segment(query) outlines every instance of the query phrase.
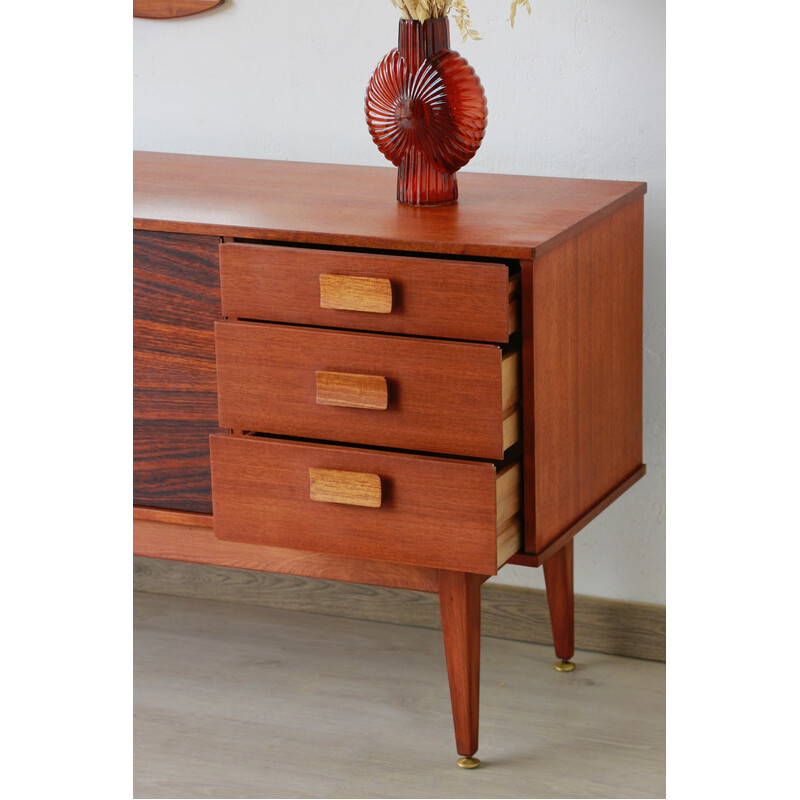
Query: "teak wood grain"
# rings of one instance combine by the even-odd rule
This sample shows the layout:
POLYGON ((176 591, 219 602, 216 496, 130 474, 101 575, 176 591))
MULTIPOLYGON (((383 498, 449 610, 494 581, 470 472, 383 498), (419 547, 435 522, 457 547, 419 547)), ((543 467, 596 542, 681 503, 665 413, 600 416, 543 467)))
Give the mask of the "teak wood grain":
POLYGON ((362 167, 143 152, 134 153, 134 227, 298 243, 397 250, 497 258, 528 259, 581 232, 645 192, 645 183, 500 175, 459 172, 459 199, 456 205, 420 210, 396 202, 396 169, 389 167, 362 167))
POLYGON ((133 407, 134 503, 201 512, 211 512, 208 436, 218 431, 214 334, 213 326, 220 313, 218 258, 218 238, 211 237, 135 231, 133 247, 133 407))
POLYGON ((497 572, 498 535, 519 509, 519 483, 500 490, 501 498, 511 493, 511 502, 498 501, 497 474, 493 463, 439 458, 248 436, 212 435, 211 448, 215 535, 222 540, 284 547, 429 567, 468 571, 489 575, 497 572), (309 498, 309 469, 338 470, 379 475, 383 496, 379 509, 317 502, 309 498))
POLYGON ((522 503, 522 469, 519 462, 515 462, 505 467, 498 472, 496 480, 496 504, 498 524, 497 553, 497 569, 502 566, 520 550, 522 543, 522 521, 521 517, 522 503))
POLYGON ((206 527, 213 530, 213 517, 210 513, 189 512, 143 506, 133 505, 133 520, 138 521, 148 521, 169 523, 173 525, 181 525, 195 527, 206 527))
POLYGON ((646 465, 641 465, 629 476, 603 497, 574 523, 565 530, 540 552, 536 553, 521 551, 508 560, 511 563, 532 567, 542 566, 547 560, 572 539, 579 532, 625 492, 635 483, 643 478, 646 473, 646 465))
MULTIPOLYGON (((441 624, 438 598, 420 596, 389 588, 378 591, 374 585, 362 587, 342 587, 335 581, 322 582, 256 570, 247 570, 147 557, 134 560, 134 590, 217 600, 439 629, 441 624)), ((637 659, 665 660, 665 606, 577 595, 574 599, 575 639, 582 651, 591 651, 637 659)), ((490 582, 482 585, 482 635, 550 645, 553 641, 546 591, 490 582)), ((167 525, 164 533, 165 547, 177 534, 167 525)), ((134 525, 134 542, 136 538, 138 520, 134 525)))
POLYGON ((162 19, 182 17, 204 12, 221 4, 224 0, 133 0, 133 17, 156 19, 162 19))
POLYGON ((386 378, 381 376, 321 371, 317 371, 315 375, 316 383, 316 402, 321 405, 378 410, 385 410, 388 406, 388 384, 386 378))
POLYGON ((323 273, 319 275, 320 308, 368 313, 391 313, 393 305, 393 293, 391 281, 386 278, 379 278, 323 273))
POLYGON ((178 522, 160 521, 147 517, 135 518, 133 525, 134 555, 170 560, 333 580, 377 586, 384 586, 435 593, 439 590, 439 571, 435 569, 327 554, 281 547, 222 541, 215 537, 212 529, 204 525, 189 525, 178 522))
POLYGON ((644 474, 641 453, 643 192, 642 183, 463 174, 459 204, 421 211, 395 202, 395 169, 139 153, 134 155, 134 409, 135 499, 143 505, 135 526, 135 547, 144 555, 439 592, 458 751, 469 756, 477 750, 481 582, 506 562, 544 566, 556 653, 568 659, 573 651, 572 536, 644 474), (211 487, 208 481, 208 436, 220 424, 233 433, 211 435, 211 487))
POLYGON ((522 264, 522 377, 525 486, 525 550, 531 553, 541 553, 642 466, 642 202, 641 198, 539 258, 522 264))
MULTIPOLYGON (((479 341, 505 343, 517 323, 516 293, 509 291, 508 269, 504 264, 447 260, 391 255, 233 243, 220 244, 220 262, 223 314, 228 317, 479 341), (381 314, 333 308, 332 286, 339 280, 385 281, 381 314)), ((339 304, 347 302, 339 293, 339 304)))
POLYGON ((216 324, 217 371, 220 424, 229 428, 301 437, 500 460, 512 441, 504 441, 503 419, 516 404, 514 387, 503 388, 503 380, 516 381, 514 370, 503 370, 503 352, 493 345, 375 335, 281 325, 224 321, 216 324), (317 404, 316 373, 321 371, 377 375, 387 380, 389 394, 387 410, 337 407, 317 404))
POLYGON ((443 637, 451 697, 457 751, 461 756, 472 757, 478 748, 480 666, 480 624, 481 608, 480 597, 482 577, 470 573, 440 571, 440 581, 439 594, 443 637))
POLYGON ((509 336, 520 328, 520 300, 519 296, 521 276, 517 273, 509 279, 508 289, 509 295, 509 300, 507 330, 509 336))
POLYGON ((339 470, 326 470, 315 468, 309 468, 309 495, 312 500, 319 502, 334 503, 372 508, 379 508, 382 503, 382 488, 380 476, 372 473, 355 472, 339 470))
POLYGON ((558 658, 564 661, 570 660, 574 654, 574 603, 573 580, 573 540, 571 540, 545 562, 543 566, 555 652, 558 658))

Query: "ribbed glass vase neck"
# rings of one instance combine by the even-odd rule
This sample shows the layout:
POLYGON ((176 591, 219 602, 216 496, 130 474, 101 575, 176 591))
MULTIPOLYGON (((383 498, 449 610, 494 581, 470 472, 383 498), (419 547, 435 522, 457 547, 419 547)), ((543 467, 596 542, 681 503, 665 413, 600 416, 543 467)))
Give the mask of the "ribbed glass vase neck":
POLYGON ((443 18, 431 19, 421 22, 415 20, 399 19, 398 44, 398 51, 413 72, 415 71, 424 60, 440 50, 450 47, 449 30, 449 18, 443 18))

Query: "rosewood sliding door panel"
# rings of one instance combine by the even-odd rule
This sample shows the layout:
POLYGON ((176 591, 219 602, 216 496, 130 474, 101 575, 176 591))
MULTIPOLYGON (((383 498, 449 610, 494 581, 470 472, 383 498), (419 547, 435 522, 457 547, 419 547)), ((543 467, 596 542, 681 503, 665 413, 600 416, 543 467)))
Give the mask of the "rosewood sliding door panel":
POLYGON ((208 513, 212 511, 208 436, 218 432, 214 332, 213 327, 220 314, 218 254, 219 237, 135 231, 133 251, 134 273, 134 353, 133 366, 134 388, 134 504, 139 505, 208 513))

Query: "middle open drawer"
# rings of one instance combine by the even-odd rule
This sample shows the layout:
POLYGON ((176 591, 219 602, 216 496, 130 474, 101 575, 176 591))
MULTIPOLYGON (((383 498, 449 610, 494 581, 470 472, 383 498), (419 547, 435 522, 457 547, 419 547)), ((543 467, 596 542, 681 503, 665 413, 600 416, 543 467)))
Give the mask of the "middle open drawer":
POLYGON ((225 321, 216 323, 216 340, 219 422, 222 427, 300 437, 500 460, 519 435, 518 356, 492 345, 369 334, 270 324, 225 321))

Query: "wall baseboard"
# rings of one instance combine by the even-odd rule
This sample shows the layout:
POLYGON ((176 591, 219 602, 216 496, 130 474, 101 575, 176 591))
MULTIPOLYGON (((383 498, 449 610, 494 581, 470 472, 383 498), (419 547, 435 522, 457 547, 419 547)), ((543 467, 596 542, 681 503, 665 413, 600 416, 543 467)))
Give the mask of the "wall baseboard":
MULTIPOLYGON (((211 599, 429 628, 440 628, 438 597, 429 593, 150 558, 134 557, 133 587, 136 591, 211 599)), ((666 612, 664 606, 575 595, 575 640, 577 648, 621 656, 666 661, 666 612)), ((485 583, 482 588, 482 635, 543 644, 553 644, 546 597, 542 590, 485 583)))

